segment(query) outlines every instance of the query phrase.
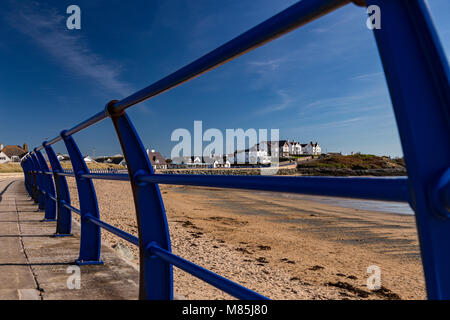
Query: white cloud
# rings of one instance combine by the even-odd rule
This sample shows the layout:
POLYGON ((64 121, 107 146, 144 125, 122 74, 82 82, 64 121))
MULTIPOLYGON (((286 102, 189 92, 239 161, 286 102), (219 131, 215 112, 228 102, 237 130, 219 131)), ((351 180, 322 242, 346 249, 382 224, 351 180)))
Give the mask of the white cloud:
POLYGON ((248 62, 248 65, 254 67, 262 68, 266 68, 270 70, 274 70, 278 69, 281 63, 284 62, 285 59, 279 58, 281 59, 274 59, 262 61, 254 61, 248 62))
POLYGON ((378 79, 383 79, 383 77, 382 77, 384 73, 382 72, 375 72, 373 73, 369 73, 363 74, 350 78, 350 80, 359 80, 357 81, 364 80, 370 80, 372 81, 378 79))
POLYGON ((280 97, 281 102, 274 104, 272 104, 264 108, 260 109, 255 113, 258 115, 265 114, 278 111, 281 111, 292 106, 292 103, 296 100, 290 96, 285 90, 276 90, 276 94, 280 97))
POLYGON ((116 94, 117 99, 129 95, 133 91, 130 85, 120 79, 119 74, 120 66, 107 61, 102 57, 91 50, 84 38, 75 31, 66 29, 65 16, 60 14, 56 10, 48 8, 36 2, 24 5, 22 2, 14 2, 15 10, 6 14, 5 17, 9 24, 20 32, 29 37, 58 63, 62 65, 78 76, 81 76, 91 80, 96 84, 98 84, 110 93, 116 94))

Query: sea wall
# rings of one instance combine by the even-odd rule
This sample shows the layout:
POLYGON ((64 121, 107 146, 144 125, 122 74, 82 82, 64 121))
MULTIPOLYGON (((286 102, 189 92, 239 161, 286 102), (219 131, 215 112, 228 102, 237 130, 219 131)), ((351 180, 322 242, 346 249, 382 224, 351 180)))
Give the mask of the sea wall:
MULTIPOLYGON (((277 173, 277 175, 291 175, 314 176, 403 176, 407 175, 406 169, 402 168, 380 169, 368 169, 360 170, 344 169, 322 168, 316 168, 286 169, 280 168, 277 173)), ((177 169, 157 170, 157 173, 166 174, 189 174, 212 175, 261 175, 261 169, 256 168, 242 169, 232 169, 177 169)))
POLYGON ((189 174, 210 175, 260 175, 260 169, 256 168, 242 169, 218 169, 201 168, 197 169, 175 169, 157 170, 157 173, 166 174, 189 174))

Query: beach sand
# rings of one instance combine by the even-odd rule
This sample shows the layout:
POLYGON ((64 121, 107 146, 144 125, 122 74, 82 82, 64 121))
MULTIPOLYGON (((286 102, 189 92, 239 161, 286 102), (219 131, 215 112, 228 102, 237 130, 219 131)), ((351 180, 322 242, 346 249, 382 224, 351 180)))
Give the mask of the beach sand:
MULTIPOLYGON (((252 289, 272 299, 426 299, 425 287, 414 216, 383 213, 338 207, 311 201, 286 198, 275 193, 181 186, 162 186, 161 190, 168 218, 173 252, 195 263, 252 289), (367 288, 367 268, 374 265, 381 269, 381 290, 372 291, 367 288)), ((105 181, 94 181, 99 201, 101 219, 137 236, 136 220, 131 188, 128 182, 105 181)), ((174 267, 174 289, 178 297, 189 299, 232 299, 228 295, 174 267)), ((137 248, 103 230, 101 238, 137 264, 137 248)), ((69 182, 73 205, 78 206, 74 180, 70 177, 69 182)))

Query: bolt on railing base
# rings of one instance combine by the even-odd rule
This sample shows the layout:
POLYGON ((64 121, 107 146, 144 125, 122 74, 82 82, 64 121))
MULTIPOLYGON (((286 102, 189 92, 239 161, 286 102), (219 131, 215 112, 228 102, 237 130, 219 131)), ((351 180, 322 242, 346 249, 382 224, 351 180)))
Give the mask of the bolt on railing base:
POLYGON ((72 234, 58 234, 56 233, 51 236, 53 237, 71 237, 74 235, 72 234))
POLYGON ((85 261, 77 259, 76 261, 75 259, 75 264, 79 265, 77 266, 90 265, 102 265, 105 263, 101 260, 97 261, 85 261))

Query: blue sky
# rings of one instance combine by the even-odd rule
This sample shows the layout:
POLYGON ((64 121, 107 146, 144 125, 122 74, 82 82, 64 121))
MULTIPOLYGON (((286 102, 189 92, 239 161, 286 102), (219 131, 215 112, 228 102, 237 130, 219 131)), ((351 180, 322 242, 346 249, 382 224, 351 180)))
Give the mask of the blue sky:
MULTIPOLYGON (((174 1, 70 0, 37 1, 25 0, 2 0, 2 10, 0 14, 0 92, 1 110, 0 143, 40 145, 45 138, 54 138, 63 129, 67 129, 101 110, 109 100, 123 98, 174 71, 296 2, 285 0, 251 0, 229 1, 207 0, 174 1), (66 25, 66 8, 72 4, 79 5, 82 13, 81 30, 67 30, 66 25)), ((296 139, 302 142, 319 141, 323 151, 358 152, 398 156, 402 154, 391 104, 372 32, 365 27, 366 15, 364 9, 351 4, 183 85, 128 110, 146 147, 159 150, 167 157, 175 143, 170 141, 171 132, 179 127, 193 131, 193 120, 202 120, 204 129, 217 128, 224 131, 228 128, 279 128, 281 139, 296 139)), ((100 155, 121 153, 110 119, 101 123, 74 136, 83 153, 100 155)), ((447 56, 450 51, 450 0, 430 0, 429 4, 447 56)), ((65 152, 63 144, 59 142, 54 148, 60 152, 65 152)))

